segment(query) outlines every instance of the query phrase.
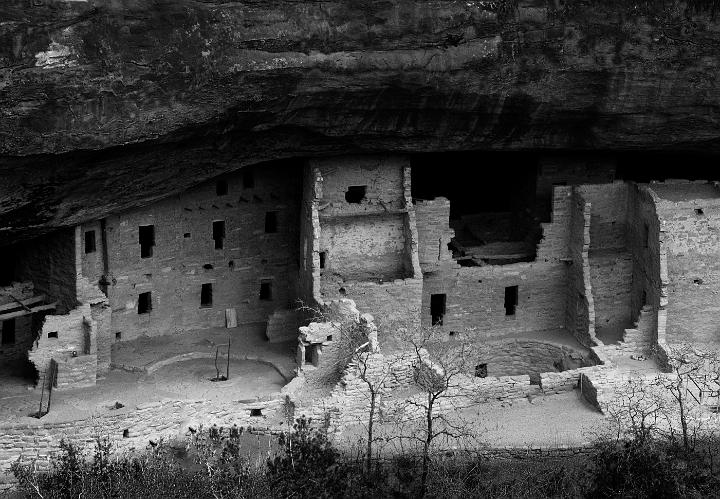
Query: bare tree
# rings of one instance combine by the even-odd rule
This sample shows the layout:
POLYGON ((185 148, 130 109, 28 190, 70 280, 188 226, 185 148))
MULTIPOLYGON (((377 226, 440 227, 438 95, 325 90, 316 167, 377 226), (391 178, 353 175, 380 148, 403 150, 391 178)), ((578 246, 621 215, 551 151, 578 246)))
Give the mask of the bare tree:
POLYGON ((421 327, 404 332, 404 341, 409 345, 414 367, 414 382, 421 391, 421 397, 407 399, 406 403, 418 409, 422 416, 421 430, 410 437, 420 443, 422 451, 422 471, 419 497, 424 497, 427 492, 427 482, 431 464, 432 448, 436 440, 441 439, 458 441, 477 438, 477 434, 461 416, 459 410, 468 404, 469 396, 467 389, 468 379, 467 344, 451 341, 435 341, 437 328, 421 327))
POLYGON ((703 399, 709 395, 717 400, 720 377, 720 358, 716 352, 706 352, 687 344, 680 344, 670 348, 668 354, 668 364, 671 370, 670 375, 656 377, 654 384, 666 390, 671 396, 674 403, 673 414, 669 415, 669 428, 672 437, 674 433, 674 421, 679 422, 683 447, 688 450, 694 447, 697 434, 700 429, 700 419, 696 417, 698 411, 703 411, 703 399))

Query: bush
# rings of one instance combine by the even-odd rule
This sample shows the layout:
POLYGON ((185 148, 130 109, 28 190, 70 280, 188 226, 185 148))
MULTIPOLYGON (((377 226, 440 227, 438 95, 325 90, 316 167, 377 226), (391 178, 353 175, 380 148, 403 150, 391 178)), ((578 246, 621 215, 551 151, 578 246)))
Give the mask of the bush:
POLYGON ((594 481, 588 496, 593 497, 670 498, 683 497, 707 497, 714 494, 719 481, 701 454, 687 449, 672 441, 659 441, 652 439, 636 439, 626 442, 600 442, 593 457, 593 467, 591 471, 594 481))

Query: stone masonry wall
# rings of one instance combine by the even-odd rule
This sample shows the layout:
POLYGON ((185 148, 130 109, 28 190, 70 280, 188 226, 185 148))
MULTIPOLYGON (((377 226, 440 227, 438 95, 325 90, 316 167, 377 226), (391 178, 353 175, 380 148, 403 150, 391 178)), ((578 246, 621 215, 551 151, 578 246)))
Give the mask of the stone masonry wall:
POLYGON ((574 189, 573 194, 571 224, 568 240, 569 257, 572 261, 572 265, 568 272, 568 282, 566 288, 566 329, 572 333, 579 343, 585 346, 592 346, 595 342, 595 318, 594 303, 590 273, 589 254, 591 218, 591 205, 574 189))
POLYGON ((388 213, 405 211, 404 184, 403 170, 409 163, 408 158, 397 156, 377 155, 375 156, 348 156, 319 159, 314 159, 309 162, 310 166, 318 169, 322 177, 322 196, 319 200, 321 217, 347 216, 388 213), (366 186, 365 198, 360 203, 349 203, 345 197, 349 186, 366 186))
POLYGON ((203 400, 189 401, 166 400, 118 410, 116 415, 105 415, 83 420, 60 423, 48 423, 0 425, 0 483, 12 464, 21 455, 24 460, 36 459, 41 470, 49 466, 49 458, 58 453, 60 440, 64 438, 88 449, 96 437, 108 437, 119 452, 144 451, 151 440, 156 442, 163 438, 168 439, 178 436, 185 436, 188 426, 196 428, 202 425, 206 428, 213 425, 228 427, 234 425, 253 428, 257 432, 263 433, 278 432, 285 428, 281 424, 284 420, 279 414, 283 405, 280 399, 250 403, 207 401, 203 400), (262 409, 261 417, 250 416, 251 409, 262 409))
POLYGON ((666 334, 668 343, 689 342, 698 345, 703 344, 716 345, 720 343, 720 326, 713 320, 707 319, 720 313, 720 302, 716 299, 720 289, 720 191, 716 185, 699 182, 674 183, 650 184, 649 189, 663 193, 656 196, 656 209, 660 222, 661 238, 667 250, 667 313, 666 334))
POLYGON ((225 326, 225 309, 236 308, 238 323, 264 322, 274 310, 294 307, 297 296, 296 286, 301 168, 291 163, 252 170, 254 185, 248 187, 242 174, 227 175, 227 194, 217 195, 216 183, 212 182, 149 206, 109 217, 106 221, 109 267, 113 282, 108 291, 112 312, 112 333, 121 333, 123 340, 143 335, 167 334, 196 329, 225 326), (151 258, 141 258, 138 226, 154 224, 155 244, 151 258), (225 237, 222 249, 216 249, 213 237, 214 221, 225 221, 225 237), (138 314, 138 295, 144 292, 151 292, 152 310, 148 313, 138 314), (201 306, 201 284, 212 284, 212 307, 201 306), (268 212, 275 212, 277 217, 277 232, 266 233, 266 217, 268 212), (263 300, 259 297, 262 282, 271 282, 271 298, 263 300))
POLYGON ((590 251, 613 248, 626 248, 628 210, 630 186, 624 182, 617 181, 609 184, 580 185, 575 188, 585 201, 591 203, 592 209, 590 239, 590 251))
POLYGON ((432 200, 416 201, 415 206, 419 244, 418 251, 420 264, 424 272, 432 271, 437 265, 453 264, 452 253, 447 246, 454 236, 454 231, 449 227, 450 211, 450 200, 441 197, 432 200))
POLYGON ((431 324, 431 312, 430 307, 432 294, 446 294, 446 310, 442 327, 448 332, 468 331, 473 340, 479 341, 522 333, 537 333, 544 330, 563 330, 566 322, 566 293, 568 264, 562 261, 570 256, 567 243, 572 214, 572 192, 570 187, 558 187, 555 191, 553 221, 543 225, 543 238, 539 245, 537 259, 533 262, 481 267, 456 267, 442 266, 433 271, 425 273, 422 309, 422 321, 426 326, 431 324), (509 286, 518 286, 519 297, 515 315, 507 316, 504 304, 505 289, 509 286))
POLYGON ((405 267, 405 236, 403 224, 405 213, 398 213, 390 215, 357 216, 326 219, 321 217, 321 226, 320 251, 324 251, 326 255, 324 273, 331 273, 352 280, 370 280, 383 279, 388 280, 405 277, 408 273, 405 267))

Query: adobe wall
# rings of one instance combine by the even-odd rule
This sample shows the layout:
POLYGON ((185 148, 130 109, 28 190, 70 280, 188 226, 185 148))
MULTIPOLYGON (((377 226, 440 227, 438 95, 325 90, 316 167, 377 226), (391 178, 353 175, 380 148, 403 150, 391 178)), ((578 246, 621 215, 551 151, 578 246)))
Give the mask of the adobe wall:
POLYGON ((81 259, 81 269, 82 275, 86 277, 90 283, 97 286, 105 272, 104 252, 105 252, 103 232, 102 233, 103 224, 99 221, 82 224, 79 234, 78 248, 81 259), (86 233, 94 232, 95 247, 95 251, 90 252, 86 252, 85 241, 86 233))
POLYGON ((450 211, 450 201, 446 198, 441 197, 431 200, 416 200, 415 205, 415 212, 418 235, 418 250, 419 262, 423 272, 429 272, 439 265, 449 264, 453 266, 452 253, 447 246, 454 236, 454 230, 449 227, 450 211))
POLYGON ((88 302, 62 315, 46 315, 36 342, 28 354, 29 359, 41 375, 49 370, 51 359, 55 359, 58 364, 57 388, 73 388, 94 385, 96 380, 97 370, 97 323, 92 319, 91 306, 88 302))
POLYGON ((423 292, 423 278, 396 279, 389 282, 345 281, 330 279, 322 279, 321 296, 324 301, 335 300, 345 298, 352 299, 361 313, 372 313, 379 327, 379 340, 381 344, 388 344, 393 341, 389 336, 394 332, 393 325, 419 325, 423 292))
POLYGON ((544 330, 559 331, 566 326, 566 293, 568 265, 563 260, 569 258, 567 243, 572 215, 572 191, 570 187, 558 187, 555 191, 552 223, 542 224, 543 236, 538 248, 536 261, 505 265, 474 267, 450 267, 444 265, 425 273, 422 308, 422 323, 429 326, 431 322, 431 294, 446 294, 446 313, 443 320, 443 329, 448 332, 460 332, 468 330, 468 339, 481 340, 519 334, 538 333, 544 330), (507 286, 518 286, 519 296, 515 316, 507 316, 504 304, 504 293, 507 286))
POLYGON ((319 259, 320 223, 317 200, 322 196, 322 179, 320 171, 306 163, 303 173, 300 230, 300 252, 299 259, 301 263, 298 280, 299 297, 306 305, 314 307, 320 298, 320 276, 319 259))
POLYGON ((686 182, 673 184, 650 184, 649 188, 657 193, 656 204, 657 213, 660 220, 661 240, 667 250, 667 314, 666 333, 668 343, 718 344, 720 340, 720 325, 708 318, 720 314, 720 302, 716 299, 720 288, 720 192, 716 185, 699 182, 686 182), (664 187, 668 194, 658 193, 664 187), (703 191, 698 195, 694 194, 695 189, 703 191), (696 213, 695 209, 702 209, 702 214, 696 213))
POLYGON ((143 335, 159 335, 204 328, 225 326, 225 309, 236 308, 239 323, 264 322, 273 311, 295 306, 299 240, 300 182, 301 172, 295 164, 254 169, 254 187, 244 188, 241 174, 227 176, 228 191, 227 195, 217 195, 215 181, 146 207, 109 217, 106 222, 109 268, 112 280, 108 293, 112 310, 112 333, 121 332, 123 340, 143 335), (138 230, 140 225, 154 225, 155 244, 151 258, 141 258, 138 230), (223 249, 215 249, 212 226, 214 221, 225 221, 225 235, 223 249), (152 292, 152 311, 138 315, 138 294, 152 292), (200 307, 201 284, 212 283, 212 307, 200 307), (278 229, 276 233, 265 233, 265 216, 270 211, 278 212, 278 229), (260 285, 266 280, 272 283, 272 300, 260 300, 260 285))
POLYGON ((564 156, 543 156, 538 163, 538 173, 536 181, 536 195, 539 206, 538 207, 541 213, 551 207, 553 187, 593 184, 606 184, 614 181, 616 166, 614 158, 590 157, 576 157, 564 156))
POLYGON ((409 166, 409 159, 401 156, 375 155, 371 156, 346 156, 309 160, 310 168, 318 168, 322 177, 322 186, 320 202, 322 217, 330 217, 392 212, 405 210, 404 181, 404 168, 409 166), (366 186, 365 199, 360 203, 350 203, 346 201, 345 196, 349 186, 366 186))
POLYGON ((30 241, 16 250, 16 278, 21 281, 32 281, 37 294, 46 294, 49 302, 57 301, 56 313, 65 313, 75 308, 77 301, 75 278, 76 274, 76 260, 75 229, 64 229, 55 233, 30 241))
POLYGON ((580 185, 576 187, 577 192, 582 196, 585 201, 591 203, 592 208, 590 238, 590 251, 605 249, 611 249, 626 248, 626 244, 628 225, 628 210, 630 199, 630 185, 624 182, 617 181, 609 184, 591 185, 580 185))
POLYGON ((571 225, 568 236, 568 251, 572 264, 567 273, 565 326, 581 345, 588 347, 595 344, 595 319, 594 302, 590 272, 589 255, 591 219, 591 205, 574 189, 571 205, 572 212, 571 219, 571 225))
POLYGON ((356 217, 345 217, 324 219, 324 212, 321 216, 321 233, 319 250, 326 252, 326 256, 324 273, 337 274, 348 280, 369 280, 403 278, 407 273, 405 267, 405 233, 403 221, 406 214, 402 213, 356 217))
POLYGON ((648 186, 636 185, 630 192, 630 203, 627 239, 632 261, 631 314, 633 318, 638 317, 642 308, 646 305, 650 306, 656 313, 660 308, 664 307, 663 286, 660 269, 661 255, 665 251, 661 249, 664 236, 661 231, 661 225, 656 211, 657 197, 648 186))

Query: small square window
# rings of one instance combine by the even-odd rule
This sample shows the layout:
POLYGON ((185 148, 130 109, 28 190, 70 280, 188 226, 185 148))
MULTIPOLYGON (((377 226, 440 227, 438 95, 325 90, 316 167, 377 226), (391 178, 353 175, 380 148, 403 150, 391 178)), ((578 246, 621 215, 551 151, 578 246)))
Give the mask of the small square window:
POLYGON ((272 296, 272 282, 269 280, 262 280, 260 287, 260 292, 259 296, 261 300, 269 301, 273 299, 272 296))
POLYGON ((272 211, 266 212, 265 221, 265 233, 277 233, 278 229, 278 211, 272 211))
POLYGON ((94 230, 84 232, 84 247, 85 245, 84 251, 86 254, 96 252, 96 238, 94 230))
POLYGON ((56 331, 50 331, 52 332, 48 332, 47 335, 48 338, 58 338, 58 332, 56 331))
POLYGON ((152 309, 152 305, 151 292, 145 292, 139 294, 138 300, 137 309, 138 314, 144 314, 149 313, 152 309))
POLYGON ((367 186, 363 185, 361 186, 349 186, 345 194, 345 198, 348 203, 357 204, 361 203, 361 201, 365 199, 366 195, 367 186))
POLYGON ((115 335, 115 340, 117 341, 121 341, 122 339, 122 332, 116 332, 115 335))

